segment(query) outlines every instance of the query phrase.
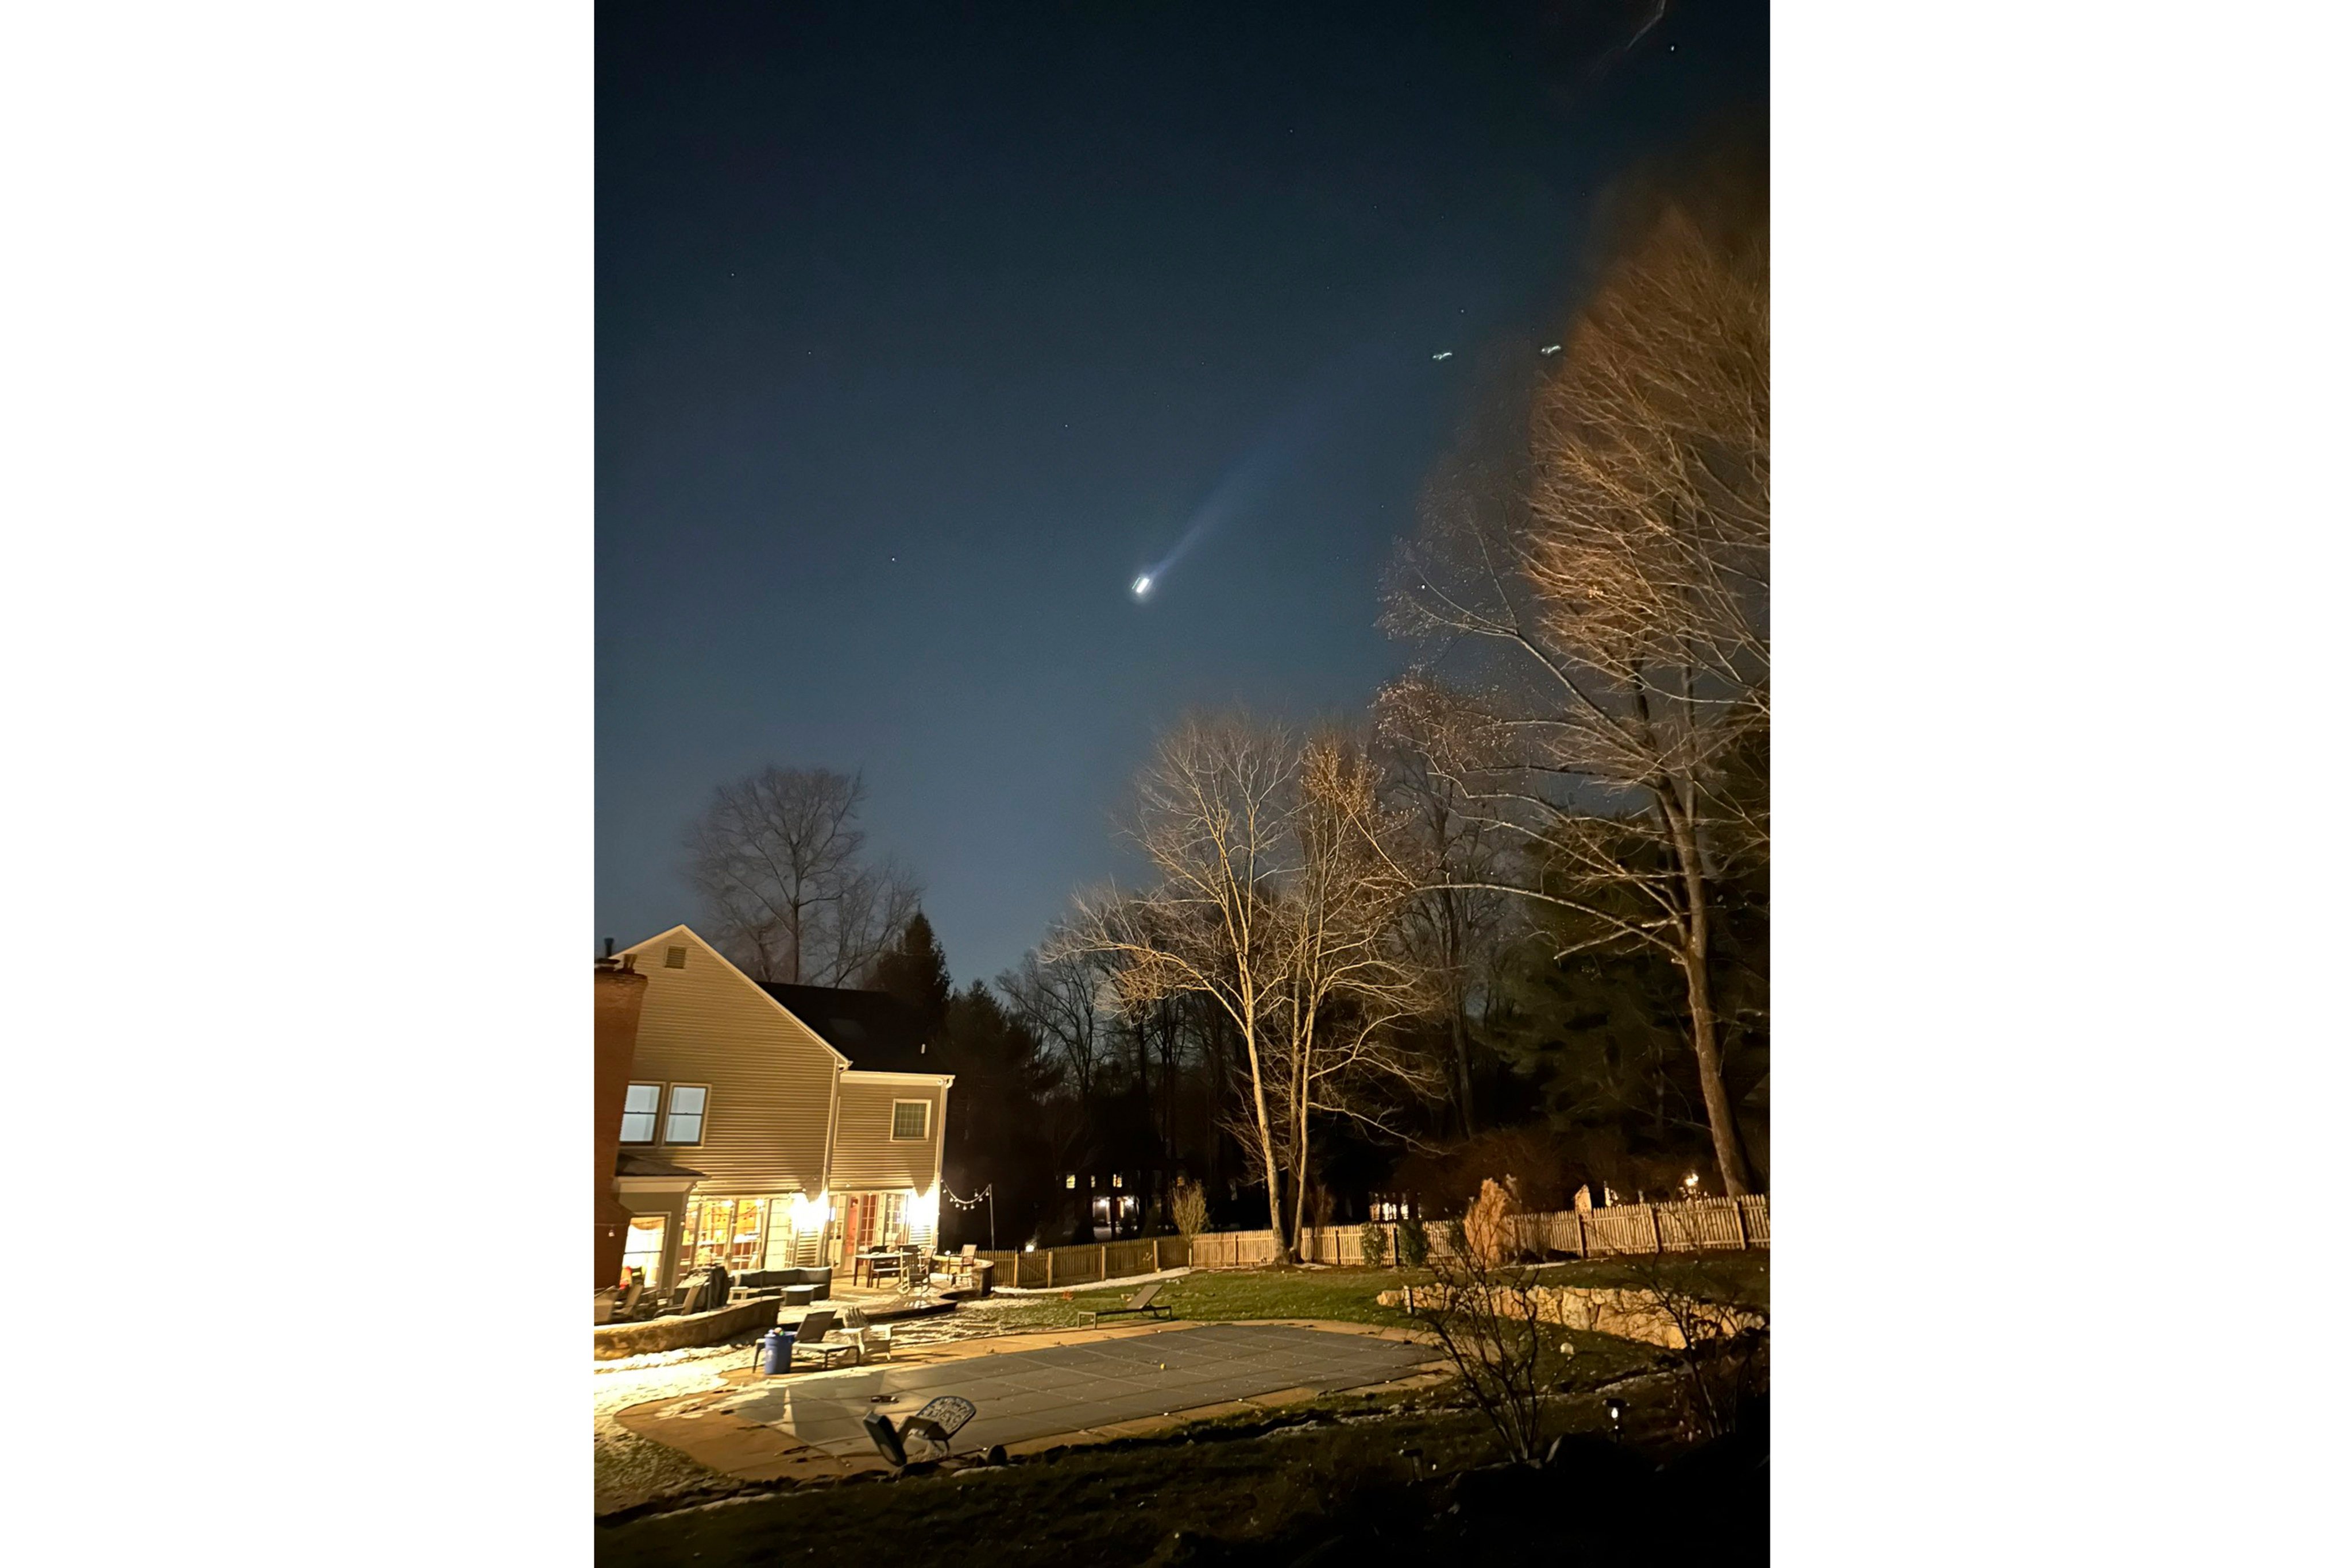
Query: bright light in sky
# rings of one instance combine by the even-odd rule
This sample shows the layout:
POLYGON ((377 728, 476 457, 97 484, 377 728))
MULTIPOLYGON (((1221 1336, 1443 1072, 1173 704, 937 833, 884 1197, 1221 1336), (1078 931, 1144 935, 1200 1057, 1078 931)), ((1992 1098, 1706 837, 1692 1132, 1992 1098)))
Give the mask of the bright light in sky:
POLYGON ((1146 596, 1151 584, 1151 577, 1147 574, 1137 578, 1132 584, 1132 594, 1139 599, 1146 596))

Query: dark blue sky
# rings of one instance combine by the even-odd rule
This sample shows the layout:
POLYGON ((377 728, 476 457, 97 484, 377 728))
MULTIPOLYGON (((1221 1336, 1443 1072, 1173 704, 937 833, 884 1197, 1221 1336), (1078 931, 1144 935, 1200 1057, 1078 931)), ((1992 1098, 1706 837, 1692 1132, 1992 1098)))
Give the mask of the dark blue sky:
POLYGON ((597 931, 628 942, 697 913, 678 869, 678 836, 714 784, 768 763, 864 771, 870 840, 913 868, 959 984, 1013 963, 1081 884, 1130 869, 1111 822, 1156 730, 1189 706, 1239 702, 1297 718, 1358 711, 1405 654, 1376 629, 1379 579, 1427 468, 1454 429, 1475 368, 1550 342, 1585 271, 1594 201, 1610 181, 1765 90, 1764 7, 1676 5, 1617 57, 1656 5, 1552 5, 611 6, 598 14, 597 931), (1231 504, 1142 605, 1127 589, 1220 493, 1231 504))

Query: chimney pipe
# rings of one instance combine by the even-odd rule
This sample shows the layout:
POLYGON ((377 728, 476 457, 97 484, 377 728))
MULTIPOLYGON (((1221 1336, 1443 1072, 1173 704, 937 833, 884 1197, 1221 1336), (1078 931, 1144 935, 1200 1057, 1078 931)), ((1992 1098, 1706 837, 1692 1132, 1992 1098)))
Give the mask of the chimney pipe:
POLYGON ((608 936, 604 939, 604 956, 609 960, 614 954, 614 938, 608 936))

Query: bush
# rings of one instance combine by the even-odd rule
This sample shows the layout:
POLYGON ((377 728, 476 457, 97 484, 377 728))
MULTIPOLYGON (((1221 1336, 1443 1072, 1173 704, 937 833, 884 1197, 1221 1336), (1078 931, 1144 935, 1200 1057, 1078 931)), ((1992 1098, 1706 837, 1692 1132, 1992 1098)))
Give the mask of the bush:
POLYGON ((1175 1184, 1171 1202, 1171 1215, 1180 1232, 1189 1239, 1206 1230, 1208 1223, 1208 1206, 1204 1190, 1197 1182, 1180 1180, 1175 1184))
POLYGON ((1361 1241, 1362 1259, 1365 1266, 1376 1269, 1385 1267, 1389 1251, 1389 1239, 1386 1228, 1379 1223, 1368 1221, 1361 1227, 1361 1241))
POLYGON ((1466 1246, 1489 1270, 1514 1258, 1517 1251, 1515 1219, 1520 1209, 1513 1189, 1488 1177, 1461 1221, 1459 1245, 1466 1246))
POLYGON ((1397 1228, 1397 1248, 1400 1264, 1408 1268, 1419 1268, 1424 1267, 1429 1258, 1429 1243, 1425 1227, 1418 1216, 1409 1215, 1399 1222, 1397 1228))

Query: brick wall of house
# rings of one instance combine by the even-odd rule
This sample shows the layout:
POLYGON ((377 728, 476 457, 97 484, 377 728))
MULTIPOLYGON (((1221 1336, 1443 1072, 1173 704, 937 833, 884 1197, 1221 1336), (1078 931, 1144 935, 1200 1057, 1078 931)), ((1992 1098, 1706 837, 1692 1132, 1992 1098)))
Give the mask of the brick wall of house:
POLYGON ((599 966, 594 971, 594 1260, 596 1289, 614 1284, 620 1275, 629 1215, 613 1192, 625 1093, 633 1070, 637 1034, 647 979, 634 971, 633 961, 625 957, 599 966))

